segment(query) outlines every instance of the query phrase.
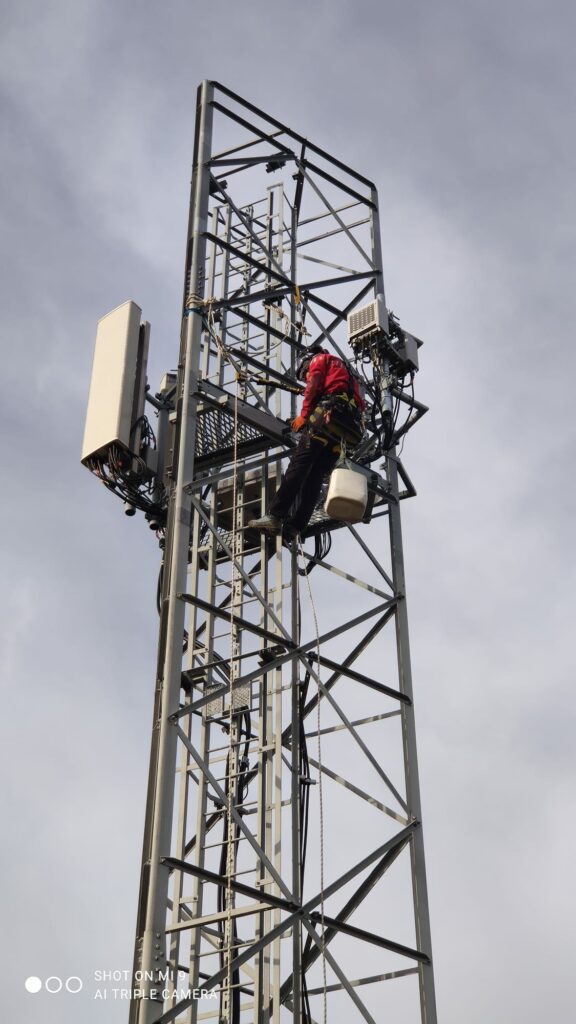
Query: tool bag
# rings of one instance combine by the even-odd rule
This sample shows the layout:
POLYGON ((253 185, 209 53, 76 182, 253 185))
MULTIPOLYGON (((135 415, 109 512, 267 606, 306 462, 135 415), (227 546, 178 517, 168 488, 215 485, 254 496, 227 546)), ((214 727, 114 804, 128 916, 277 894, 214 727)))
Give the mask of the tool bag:
POLYGON ((311 414, 307 423, 311 435, 318 435, 345 442, 350 448, 358 445, 364 434, 361 413, 355 402, 353 397, 340 393, 341 394, 330 395, 320 401, 311 414))

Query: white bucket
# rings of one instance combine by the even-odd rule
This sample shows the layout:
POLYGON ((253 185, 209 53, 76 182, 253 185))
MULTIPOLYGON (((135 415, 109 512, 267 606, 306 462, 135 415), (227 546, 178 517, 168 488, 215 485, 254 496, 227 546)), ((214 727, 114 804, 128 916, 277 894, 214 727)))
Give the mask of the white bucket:
POLYGON ((334 468, 331 477, 325 507, 325 511, 332 519, 351 523, 360 521, 364 515, 368 498, 367 479, 365 475, 344 466, 334 468))

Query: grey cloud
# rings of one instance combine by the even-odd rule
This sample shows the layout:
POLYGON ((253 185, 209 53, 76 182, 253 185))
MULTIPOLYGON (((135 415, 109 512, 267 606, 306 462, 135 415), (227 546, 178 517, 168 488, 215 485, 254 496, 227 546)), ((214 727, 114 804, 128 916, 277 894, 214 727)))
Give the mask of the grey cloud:
MULTIPOLYGON (((8 5, 0 69, 6 130, 1 185, 5 272, 1 286, 3 373, 3 593, 7 854, 6 913, 15 930, 4 959, 13 965, 6 1011, 14 1020, 77 1021, 78 1003, 35 1003, 21 991, 25 974, 131 965, 154 672, 156 547, 141 519, 129 524, 119 506, 78 463, 96 319, 128 296, 139 302, 152 323, 152 385, 176 357, 196 84, 205 76, 219 79, 374 178, 380 188, 388 302, 424 340, 417 394, 432 410, 406 441, 405 462, 421 493, 404 508, 408 587, 440 1020, 476 1024, 568 1018, 572 1004, 570 946, 572 823, 574 421, 573 417, 572 267, 574 255, 572 5, 528 3, 293 4, 288 15, 275 4, 171 4, 134 11, 122 3, 8 5)), ((81 1016, 88 1024, 126 1019, 125 1006, 84 1001, 81 1016)), ((324 582, 311 577, 326 629, 336 617, 324 582)))

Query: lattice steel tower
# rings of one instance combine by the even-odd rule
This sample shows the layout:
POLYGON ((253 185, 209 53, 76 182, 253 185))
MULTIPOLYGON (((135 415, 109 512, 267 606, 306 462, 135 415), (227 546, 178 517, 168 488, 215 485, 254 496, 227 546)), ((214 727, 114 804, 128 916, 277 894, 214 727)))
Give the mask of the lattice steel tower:
POLYGON ((158 664, 130 1023, 139 1024, 216 1020, 228 1024, 362 1020, 436 1023, 436 1017, 416 747, 399 501, 415 493, 398 453, 397 442, 426 410, 412 394, 418 343, 385 307, 377 192, 370 181, 216 82, 203 82, 198 94, 181 340, 177 374, 167 375, 155 400, 160 420, 156 474, 141 504, 163 541, 158 664), (247 521, 265 511, 295 441, 286 424, 297 408, 295 361, 316 340, 364 376, 369 413, 366 437, 349 457, 368 478, 370 498, 365 520, 354 526, 328 520, 320 502, 299 553, 297 544, 247 530, 247 521), (195 998, 197 989, 216 990, 213 998, 195 998))

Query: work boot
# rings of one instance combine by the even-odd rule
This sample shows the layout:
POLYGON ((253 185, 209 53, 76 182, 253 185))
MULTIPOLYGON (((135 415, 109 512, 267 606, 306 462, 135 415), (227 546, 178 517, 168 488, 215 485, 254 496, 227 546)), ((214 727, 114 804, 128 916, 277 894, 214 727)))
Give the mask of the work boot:
POLYGON ((279 533, 282 527, 282 520, 272 515, 269 514, 257 519, 250 520, 247 525, 247 529, 254 529, 263 532, 272 534, 279 533))

